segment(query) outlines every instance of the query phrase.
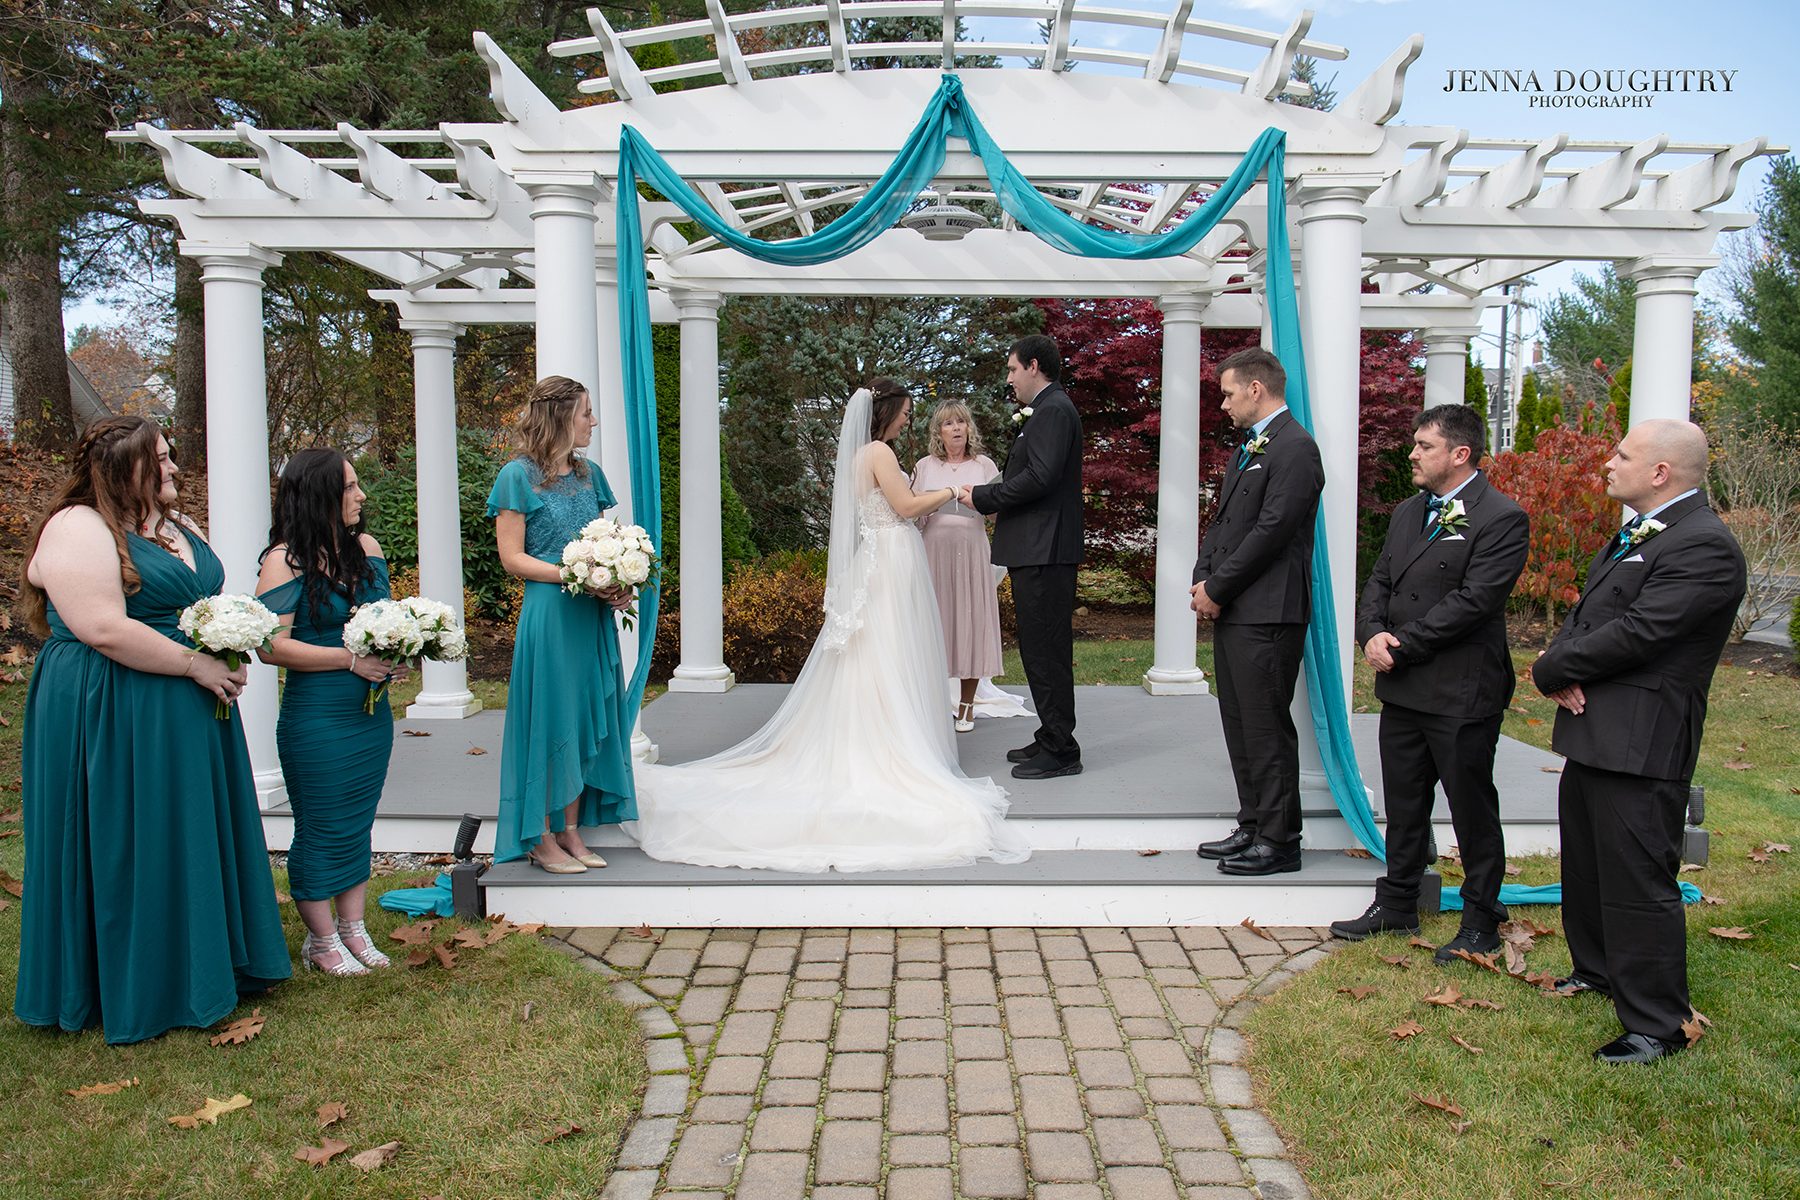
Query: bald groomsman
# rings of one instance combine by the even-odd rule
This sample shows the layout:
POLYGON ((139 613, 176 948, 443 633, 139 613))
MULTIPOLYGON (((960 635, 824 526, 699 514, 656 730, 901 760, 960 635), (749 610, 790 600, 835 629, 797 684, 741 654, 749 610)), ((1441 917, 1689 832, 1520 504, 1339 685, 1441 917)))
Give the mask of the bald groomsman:
POLYGON ((1476 410, 1456 403, 1426 409, 1416 418, 1411 478, 1422 491, 1395 507, 1385 543, 1360 600, 1355 635, 1375 673, 1375 694, 1382 702, 1379 742, 1387 820, 1387 873, 1376 882, 1375 901, 1360 918, 1332 923, 1332 934, 1352 941, 1385 931, 1418 932, 1420 887, 1428 857, 1437 784, 1443 783, 1464 866, 1462 929, 1435 954, 1440 965, 1454 961, 1454 950, 1488 954, 1501 947, 1497 929, 1508 913, 1497 897, 1504 878, 1505 848, 1493 768, 1504 711, 1514 692, 1515 675, 1507 641, 1504 610, 1529 554, 1529 517, 1518 505, 1490 485, 1476 466, 1483 454, 1486 422, 1476 410))
POLYGON ((1571 975, 1556 985, 1565 994, 1592 992, 1610 996, 1625 1032, 1593 1054, 1605 1063, 1650 1063, 1686 1047, 1682 1025, 1692 1018, 1686 967, 1686 929, 1677 877, 1688 791, 1702 740, 1708 688, 1746 588, 1746 564, 1739 545, 1702 495, 1708 462, 1708 445, 1700 427, 1683 421, 1647 420, 1630 429, 1607 464, 1609 495, 1637 513, 1590 563, 1584 594, 1532 671, 1537 687, 1559 705, 1552 748, 1566 757, 1559 790, 1565 933, 1573 961, 1571 975))

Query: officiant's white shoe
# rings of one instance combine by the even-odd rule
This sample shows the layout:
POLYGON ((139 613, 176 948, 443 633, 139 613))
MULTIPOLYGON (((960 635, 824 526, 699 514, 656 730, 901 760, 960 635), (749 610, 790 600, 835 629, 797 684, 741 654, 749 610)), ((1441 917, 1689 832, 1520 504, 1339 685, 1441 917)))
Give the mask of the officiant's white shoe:
POLYGON ((970 703, 957 703, 955 710, 955 728, 957 732, 968 732, 974 730, 974 705, 970 703))

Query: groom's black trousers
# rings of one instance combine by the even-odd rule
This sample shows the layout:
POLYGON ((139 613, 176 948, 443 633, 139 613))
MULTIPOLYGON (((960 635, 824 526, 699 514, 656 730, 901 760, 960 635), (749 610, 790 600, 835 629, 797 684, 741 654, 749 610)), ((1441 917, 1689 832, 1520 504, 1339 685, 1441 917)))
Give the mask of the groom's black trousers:
POLYGON ((1072 621, 1075 605, 1078 569, 1075 563, 1010 567, 1018 636, 1022 662, 1041 724, 1036 735, 1038 746, 1063 765, 1080 759, 1080 748, 1073 735, 1075 724, 1072 621))

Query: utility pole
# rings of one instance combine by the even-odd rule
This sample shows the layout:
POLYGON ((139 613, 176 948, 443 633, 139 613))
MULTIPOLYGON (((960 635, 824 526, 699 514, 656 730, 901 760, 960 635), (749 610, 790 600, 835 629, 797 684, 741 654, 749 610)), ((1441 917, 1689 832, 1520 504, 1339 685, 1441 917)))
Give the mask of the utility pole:
MULTIPOLYGON (((1502 306, 1499 354, 1499 378, 1492 405, 1493 413, 1493 431, 1490 443, 1490 454, 1497 454, 1502 450, 1501 441, 1504 415, 1510 398, 1510 390, 1507 385, 1508 353, 1508 323, 1511 307, 1510 302, 1502 306)), ((1511 284, 1502 286, 1502 297, 1510 300, 1511 284)))

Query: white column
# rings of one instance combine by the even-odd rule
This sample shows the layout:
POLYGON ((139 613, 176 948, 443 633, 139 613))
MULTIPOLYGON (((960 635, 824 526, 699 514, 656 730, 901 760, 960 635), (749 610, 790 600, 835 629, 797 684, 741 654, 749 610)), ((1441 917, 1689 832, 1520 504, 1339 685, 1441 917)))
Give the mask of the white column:
POLYGON ((1697 256, 1651 256, 1630 261, 1619 274, 1636 282, 1635 318, 1629 423, 1633 427, 1646 419, 1661 418, 1685 421, 1690 418, 1694 302, 1698 274, 1720 262, 1718 255, 1697 256))
POLYGON ((735 675, 723 662, 721 470, 718 353, 718 313, 724 297, 711 291, 686 291, 676 297, 680 331, 681 441, 681 662, 669 684, 671 691, 724 693, 735 685, 735 675))
POLYGON ((1299 298, 1315 438, 1322 456, 1326 481, 1321 501, 1331 565, 1336 624, 1339 637, 1338 658, 1346 700, 1353 694, 1351 671, 1354 630, 1360 378, 1361 303, 1363 203, 1374 188, 1358 178, 1306 178, 1301 183, 1302 285, 1299 298))
POLYGON ((1480 332, 1478 325, 1430 327, 1420 331, 1425 344, 1426 362, 1423 407, 1427 409, 1441 405, 1463 403, 1465 399, 1466 364, 1469 344, 1480 332))
POLYGON ((1189 591, 1199 540, 1199 456, 1202 313, 1210 302, 1210 295, 1178 294, 1162 296, 1159 305, 1163 314, 1163 357, 1159 451, 1157 541, 1153 666, 1141 677, 1144 689, 1152 695, 1204 695, 1210 690, 1195 662, 1197 625, 1189 591))
POLYGON ((515 179, 531 195, 534 240, 536 347, 536 377, 565 376, 583 383, 598 407, 598 359, 596 338, 595 237, 595 202, 603 195, 600 179, 590 172, 533 172, 516 172, 515 179))
MULTIPOLYGON (((462 540, 456 434, 456 407, 454 373, 455 340, 465 327, 445 321, 401 320, 400 327, 411 334, 415 377, 417 533, 421 595, 454 607, 459 622, 465 620, 463 599, 462 540)), ((439 662, 427 659, 422 662, 422 690, 406 711, 408 719, 460 719, 483 709, 468 687, 466 662, 439 662)))
MULTIPOLYGON (((255 594, 259 570, 258 555, 268 543, 271 524, 271 471, 267 418, 266 369, 263 315, 263 270, 281 264, 282 256, 254 246, 224 246, 182 240, 179 250, 201 264, 204 305, 208 440, 208 542, 225 567, 225 593, 255 594)), ((286 802, 287 796, 277 750, 278 670, 252 658, 249 683, 236 707, 246 736, 259 804, 264 810, 286 802)))

